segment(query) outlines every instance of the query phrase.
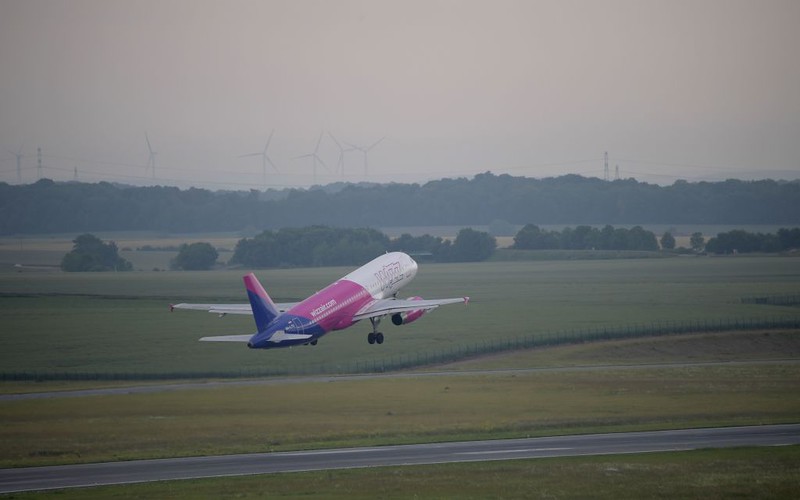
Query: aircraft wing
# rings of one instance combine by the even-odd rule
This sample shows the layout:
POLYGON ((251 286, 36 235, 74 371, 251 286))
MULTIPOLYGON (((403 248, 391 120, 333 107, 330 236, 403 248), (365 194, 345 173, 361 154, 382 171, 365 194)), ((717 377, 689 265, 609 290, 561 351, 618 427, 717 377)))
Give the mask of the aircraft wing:
MULTIPOLYGON (((178 309, 185 310, 196 310, 205 311, 222 315, 231 314, 253 315, 250 303, 244 304, 203 304, 182 303, 170 305, 170 310, 178 309)), ((275 305, 279 312, 282 313, 298 304, 296 303, 276 303, 275 305)))
POLYGON ((420 310, 424 310, 429 311, 443 305, 458 303, 467 303, 470 297, 462 297, 460 298, 455 298, 424 300, 407 300, 390 298, 376 300, 368 304, 363 308, 353 317, 353 321, 355 321, 399 313, 420 310))

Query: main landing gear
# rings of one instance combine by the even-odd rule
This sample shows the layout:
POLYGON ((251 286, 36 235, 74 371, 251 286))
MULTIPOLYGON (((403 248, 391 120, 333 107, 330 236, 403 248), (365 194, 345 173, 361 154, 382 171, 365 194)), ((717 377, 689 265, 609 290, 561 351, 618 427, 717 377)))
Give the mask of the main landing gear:
POLYGON ((373 332, 369 332, 367 339, 369 344, 382 344, 384 341, 384 335, 377 331, 378 326, 380 322, 380 317, 375 318, 369 318, 373 328, 373 332))

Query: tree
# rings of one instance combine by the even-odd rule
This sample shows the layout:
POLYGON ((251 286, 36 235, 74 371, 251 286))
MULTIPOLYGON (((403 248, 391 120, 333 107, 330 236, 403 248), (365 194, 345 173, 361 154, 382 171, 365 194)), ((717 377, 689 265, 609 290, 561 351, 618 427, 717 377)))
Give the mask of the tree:
POLYGON ((482 261, 487 259, 492 255, 496 248, 496 242, 495 238, 485 232, 481 232, 470 228, 465 228, 460 230, 452 246, 448 247, 443 260, 454 262, 465 262, 482 261))
POLYGON ((435 237, 428 234, 415 237, 405 232, 401 236, 391 241, 389 250, 398 251, 415 254, 424 254, 429 253, 435 255, 443 243, 442 237, 435 237))
POLYGON ((785 235, 783 241, 786 241, 786 232, 778 234, 750 233, 743 230, 733 230, 725 233, 719 233, 717 236, 710 238, 705 247, 708 252, 721 254, 722 253, 741 253, 760 252, 773 253, 790 249, 782 244, 781 234, 785 235))
POLYGON ((694 232, 690 238, 690 245, 693 250, 697 252, 701 252, 705 245, 705 239, 701 232, 694 232))
POLYGON ((675 248, 676 241, 672 234, 668 230, 662 236, 660 240, 661 247, 666 250, 671 250, 675 248))
POLYGON ((655 234, 650 231, 646 231, 640 226, 635 226, 628 231, 628 237, 627 250, 633 250, 658 251, 658 243, 655 234))
POLYGON ((197 242, 190 244, 182 244, 179 248, 179 252, 173 263, 174 269, 189 270, 208 270, 215 264, 218 257, 218 253, 211 244, 204 242, 197 242))
POLYGON ((611 249, 615 247, 616 232, 613 226, 606 224, 600 232, 599 239, 599 248, 603 250, 611 249))
POLYGON ((658 242, 656 236, 652 232, 644 230, 641 226, 636 226, 630 229, 618 228, 608 225, 601 230, 585 225, 581 225, 574 228, 568 227, 563 228, 561 232, 541 230, 537 225, 527 224, 515 235, 513 249, 548 249, 587 250, 593 249, 608 250, 634 250, 653 251, 658 250, 658 242))
POLYGON ((518 249, 551 249, 558 248, 560 236, 556 233, 541 230, 537 225, 531 224, 527 224, 517 232, 514 238, 513 248, 518 249))
POLYGON ((796 249, 800 248, 800 228, 794 228, 790 229, 784 228, 780 228, 777 233, 778 238, 780 242, 780 247, 784 250, 796 249))
POLYGON ((573 249, 580 250, 596 248, 599 244, 599 232, 591 227, 586 225, 579 225, 573 229, 569 227, 564 228, 561 233, 561 248, 568 249, 573 249))
POLYGON ((80 272, 89 271, 93 272, 110 271, 132 271, 132 264, 119 256, 117 247, 114 242, 105 243, 92 234, 87 233, 79 236, 74 241, 73 249, 62 258, 61 269, 67 272, 80 272))
POLYGON ((671 186, 657 186, 630 179, 611 182, 575 175, 538 179, 484 173, 469 179, 443 179, 422 184, 352 185, 335 184, 322 188, 235 192, 213 192, 200 189, 181 190, 174 187, 131 187, 107 183, 60 183, 44 179, 30 185, 11 185, 0 182, 0 234, 126 230, 147 230, 181 232, 231 231, 252 228, 301 227, 314 224, 361 227, 383 227, 443 225, 465 227, 470 224, 488 225, 498 234, 531 220, 550 225, 576 224, 598 227, 603 224, 791 224, 800 223, 800 182, 772 181, 677 182, 671 186), (393 207, 389 210, 364 210, 365 206, 393 207))
POLYGON ((251 267, 309 266, 348 265, 362 264, 386 251, 391 243, 385 234, 373 229, 357 229, 335 228, 319 225, 300 228, 283 228, 276 232, 267 230, 251 239, 243 239, 238 242, 231 262, 251 267))

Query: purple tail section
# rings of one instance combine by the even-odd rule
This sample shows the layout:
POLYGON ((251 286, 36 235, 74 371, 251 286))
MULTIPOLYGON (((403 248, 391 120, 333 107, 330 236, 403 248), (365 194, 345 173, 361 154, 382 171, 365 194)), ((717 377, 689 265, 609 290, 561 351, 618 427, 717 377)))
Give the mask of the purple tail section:
POLYGON ((259 332, 265 331, 270 323, 278 316, 278 312, 273 302, 253 273, 251 273, 243 277, 254 318, 259 332))

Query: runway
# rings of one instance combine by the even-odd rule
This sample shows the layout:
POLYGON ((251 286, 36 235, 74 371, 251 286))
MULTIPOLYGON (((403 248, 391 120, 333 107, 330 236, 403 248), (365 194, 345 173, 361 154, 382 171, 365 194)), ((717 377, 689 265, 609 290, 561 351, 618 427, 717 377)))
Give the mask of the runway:
POLYGON ((266 453, 182 458, 12 469, 0 469, 0 493, 183 479, 386 466, 393 466, 595 455, 657 452, 742 446, 779 446, 800 444, 800 424, 756 426, 581 435, 535 438, 338 449, 297 452, 266 453))

